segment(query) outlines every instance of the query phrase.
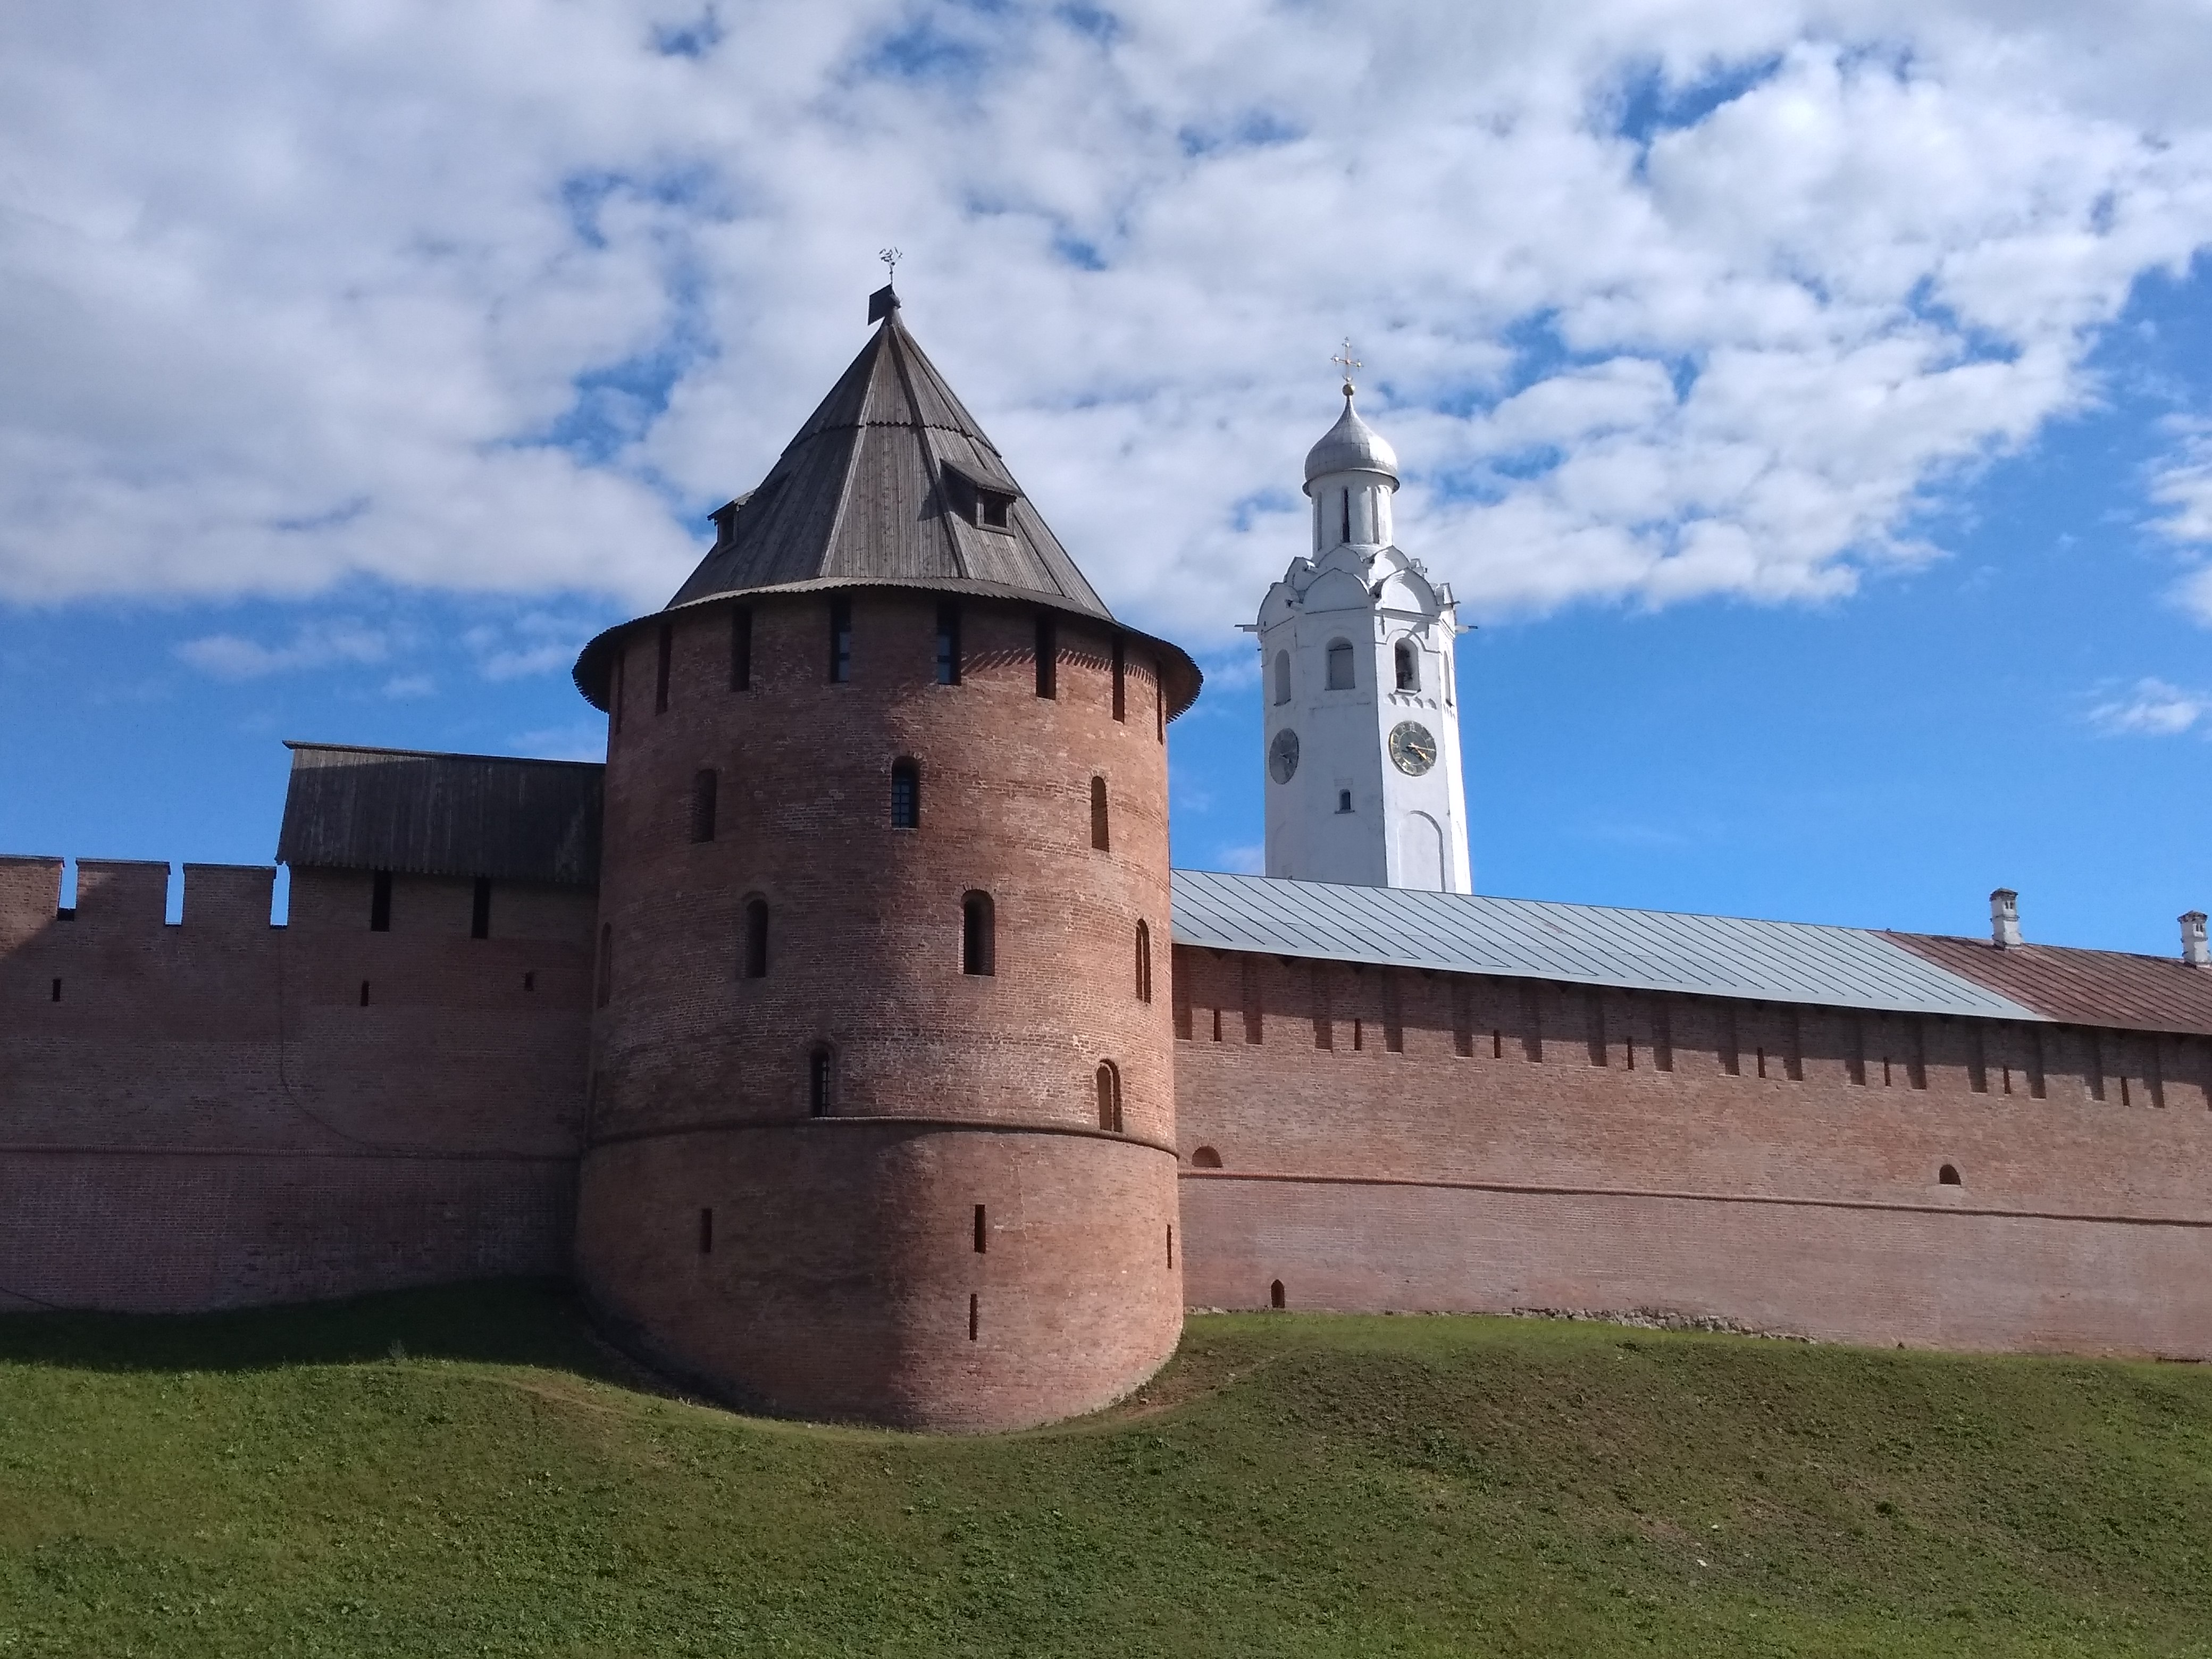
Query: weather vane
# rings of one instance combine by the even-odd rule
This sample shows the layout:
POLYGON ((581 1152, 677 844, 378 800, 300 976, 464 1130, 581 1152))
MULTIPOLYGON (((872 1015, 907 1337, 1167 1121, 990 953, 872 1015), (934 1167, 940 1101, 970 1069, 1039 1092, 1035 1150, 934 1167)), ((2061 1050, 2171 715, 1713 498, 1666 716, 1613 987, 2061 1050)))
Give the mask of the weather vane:
POLYGON ((1344 342, 1341 353, 1332 356, 1330 362, 1343 367, 1343 392, 1349 398, 1354 392, 1352 372, 1364 365, 1352 355, 1352 343, 1347 336, 1344 342))
POLYGON ((887 280, 895 283, 896 264, 902 256, 901 250, 894 246, 879 249, 878 258, 886 264, 888 274, 887 280))

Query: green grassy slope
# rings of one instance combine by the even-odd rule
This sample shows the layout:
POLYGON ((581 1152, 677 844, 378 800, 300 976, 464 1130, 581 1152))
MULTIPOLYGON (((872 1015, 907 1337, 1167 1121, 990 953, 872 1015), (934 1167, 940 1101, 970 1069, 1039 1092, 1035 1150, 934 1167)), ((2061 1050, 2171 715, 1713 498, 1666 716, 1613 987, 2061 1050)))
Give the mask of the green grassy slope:
POLYGON ((1019 1437, 957 1442, 747 1420, 626 1388, 557 1290, 507 1285, 184 1322, 35 1316, 0 1319, 0 1654, 2212 1654, 2212 1372, 2194 1367, 1939 1357, 1512 1321, 1271 1316, 1194 1318, 1180 1358, 1146 1397, 1103 1418, 1019 1437))

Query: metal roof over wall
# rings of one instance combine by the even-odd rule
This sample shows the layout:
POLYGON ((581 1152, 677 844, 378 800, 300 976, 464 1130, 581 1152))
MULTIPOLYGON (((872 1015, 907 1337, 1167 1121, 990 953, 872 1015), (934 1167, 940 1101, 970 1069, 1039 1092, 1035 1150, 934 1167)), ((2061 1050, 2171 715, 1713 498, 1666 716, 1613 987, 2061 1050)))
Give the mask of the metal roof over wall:
POLYGON ((1347 886, 1180 869, 1173 872, 1175 942, 1222 950, 1798 1004, 2036 1021, 2046 1016, 1905 948, 1885 933, 1867 930, 1395 889, 1347 886))
POLYGON ((604 768, 599 764, 289 742, 294 756, 276 858, 291 866, 380 870, 597 889, 599 875, 604 768))

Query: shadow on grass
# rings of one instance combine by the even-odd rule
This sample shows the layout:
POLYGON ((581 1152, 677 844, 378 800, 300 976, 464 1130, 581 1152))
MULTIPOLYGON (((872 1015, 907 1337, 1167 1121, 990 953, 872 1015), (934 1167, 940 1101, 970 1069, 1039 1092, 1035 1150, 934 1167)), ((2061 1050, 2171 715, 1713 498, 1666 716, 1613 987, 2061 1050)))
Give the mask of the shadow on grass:
POLYGON ((393 1292, 333 1302, 190 1315, 139 1315, 63 1312, 0 1315, 0 1362, 110 1371, 244 1371, 304 1364, 337 1364, 404 1356, 542 1366, 624 1383, 635 1381, 633 1369, 595 1339, 574 1291, 562 1280, 493 1281, 393 1292))

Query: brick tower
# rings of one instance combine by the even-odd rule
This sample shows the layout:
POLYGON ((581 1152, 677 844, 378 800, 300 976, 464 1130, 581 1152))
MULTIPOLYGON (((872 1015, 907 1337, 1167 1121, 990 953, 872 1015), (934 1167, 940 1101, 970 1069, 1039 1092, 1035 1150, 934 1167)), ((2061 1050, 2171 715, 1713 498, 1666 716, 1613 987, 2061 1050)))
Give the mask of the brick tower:
POLYGON ((717 544, 664 611, 608 629, 582 652, 575 680, 610 720, 591 1105, 575 1239, 580 1282, 607 1327, 659 1364, 735 1403, 787 1413, 951 1431, 1014 1428, 1097 1408, 1145 1379, 1172 1351, 1182 1325, 1171 1059, 1166 723, 1196 697, 1200 676, 1184 652, 1116 623, 909 332, 888 287, 871 299, 875 334, 757 489, 717 513, 717 544))

